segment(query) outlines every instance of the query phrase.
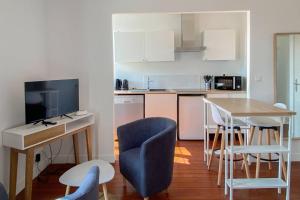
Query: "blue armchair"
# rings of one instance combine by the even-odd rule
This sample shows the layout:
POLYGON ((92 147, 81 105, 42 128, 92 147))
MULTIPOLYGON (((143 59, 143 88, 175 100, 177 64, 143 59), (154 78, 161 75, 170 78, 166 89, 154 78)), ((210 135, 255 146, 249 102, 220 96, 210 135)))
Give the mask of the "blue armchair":
POLYGON ((143 198, 147 199, 149 196, 167 189, 170 184, 172 179, 175 147, 176 139, 176 122, 170 119, 157 117, 155 118, 149 118, 143 119, 118 127, 117 131, 118 135, 120 156, 119 154, 120 170, 123 176, 134 186, 137 191, 143 198))
POLYGON ((78 189, 72 194, 66 196, 60 199, 61 200, 98 200, 99 198, 99 167, 97 166, 95 166, 91 168, 85 177, 85 178, 78 189))
POLYGON ((0 200, 8 200, 8 196, 6 191, 3 185, 0 183, 0 200))

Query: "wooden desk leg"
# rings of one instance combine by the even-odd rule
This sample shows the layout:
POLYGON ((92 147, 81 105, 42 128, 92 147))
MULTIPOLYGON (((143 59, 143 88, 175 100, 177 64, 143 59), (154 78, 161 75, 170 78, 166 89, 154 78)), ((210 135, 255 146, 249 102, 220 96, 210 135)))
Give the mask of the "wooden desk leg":
POLYGON ((104 197, 105 200, 109 200, 108 199, 107 187, 105 183, 103 184, 102 185, 103 189, 104 197))
POLYGON ((35 149, 31 148, 27 150, 26 151, 26 163, 25 180, 25 200, 31 200, 32 198, 32 186, 33 170, 34 158, 33 160, 34 154, 34 150, 35 149))
POLYGON ((76 165, 80 163, 79 156, 79 149, 78 138, 78 134, 75 134, 71 137, 73 137, 74 154, 75 159, 75 163, 76 165))
POLYGON ((9 195, 9 199, 11 200, 15 200, 16 198, 16 184, 17 176, 18 158, 18 151, 12 148, 11 147, 10 154, 10 180, 9 195))
POLYGON ((89 161, 92 160, 92 131, 90 125, 88 128, 87 126, 86 133, 86 139, 87 149, 88 159, 89 161))

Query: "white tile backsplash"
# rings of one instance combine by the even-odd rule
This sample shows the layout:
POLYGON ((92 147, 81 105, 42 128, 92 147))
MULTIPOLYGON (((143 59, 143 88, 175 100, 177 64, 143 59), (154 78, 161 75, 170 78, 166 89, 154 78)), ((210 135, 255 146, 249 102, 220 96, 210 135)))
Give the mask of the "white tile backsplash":
MULTIPOLYGON (((201 83, 204 82, 201 80, 203 76, 195 75, 149 75, 150 83, 150 88, 155 89, 162 89, 160 88, 167 89, 198 89, 203 87, 201 83)), ((148 75, 144 75, 143 80, 143 88, 147 88, 147 83, 148 75)))

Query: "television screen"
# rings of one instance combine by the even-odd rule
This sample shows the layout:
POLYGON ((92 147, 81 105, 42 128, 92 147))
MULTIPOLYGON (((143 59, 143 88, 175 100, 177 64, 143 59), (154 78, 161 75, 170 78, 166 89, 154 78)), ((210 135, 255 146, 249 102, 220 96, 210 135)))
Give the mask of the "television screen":
POLYGON ((78 111, 79 109, 79 79, 70 79, 68 80, 57 80, 45 81, 25 82, 25 103, 26 123, 37 122, 35 121, 43 120, 62 115, 78 111))

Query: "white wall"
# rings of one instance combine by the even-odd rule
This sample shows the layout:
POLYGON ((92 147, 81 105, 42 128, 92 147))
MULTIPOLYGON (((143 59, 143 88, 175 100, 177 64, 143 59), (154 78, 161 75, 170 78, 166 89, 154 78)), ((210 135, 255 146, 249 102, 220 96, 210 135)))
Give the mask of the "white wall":
MULTIPOLYGON (((46 78, 45 40, 45 23, 44 1, 40 0, 29 0, 25 1, 9 0, 2 0, 0 4, 0 67, 1 71, 0 76, 0 91, 1 95, 0 106, 1 113, 0 118, 0 131, 18 124, 22 124, 25 122, 24 87, 24 81, 41 80, 46 78)), ((2 146, 2 137, 0 137, 0 180, 8 187, 9 173, 9 158, 10 156, 9 149, 2 146)), ((17 188, 18 192, 24 185, 25 160, 23 155, 19 160, 17 188)), ((36 167, 33 174, 37 173, 36 167)))
MULTIPOLYGON (((82 5, 80 0, 73 0, 72 3, 65 1, 46 1, 45 10, 46 8, 46 49, 48 69, 47 71, 48 79, 56 79, 79 78, 80 109, 84 110, 88 109, 89 90, 88 81, 88 70, 85 66, 82 57, 84 55, 83 26, 83 19, 81 9, 82 5)), ((63 142, 58 141, 52 144, 54 149, 59 149, 62 143, 61 151, 54 161, 56 163, 74 162, 72 137, 68 137, 61 140, 63 142)), ((82 159, 86 159, 85 142, 83 133, 79 139, 80 145, 80 156, 82 159)))
MULTIPOLYGON (((201 81, 203 75, 208 74, 217 75, 221 75, 225 74, 230 75, 240 75, 246 77, 247 68, 246 67, 246 33, 247 23, 246 12, 236 12, 218 13, 199 13, 195 14, 195 19, 197 34, 197 38, 201 41, 201 33, 206 30, 215 29, 234 29, 237 34, 236 38, 237 44, 237 59, 233 61, 203 61, 203 52, 187 52, 175 53, 175 62, 161 62, 139 63, 115 63, 115 78, 128 79, 130 87, 139 88, 143 88, 144 78, 147 75, 197 75, 201 76, 201 81)), ((165 30, 173 30, 175 33, 175 46, 180 48, 181 42, 181 18, 180 14, 159 14, 152 13, 148 14, 118 14, 113 16, 113 31, 142 31, 165 30)), ((199 87, 201 85, 194 84, 199 87)))

